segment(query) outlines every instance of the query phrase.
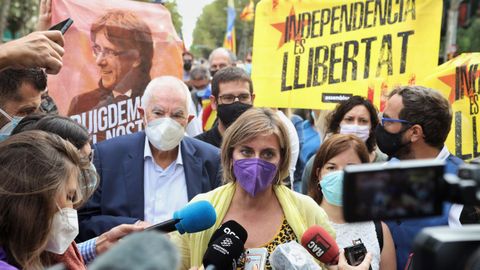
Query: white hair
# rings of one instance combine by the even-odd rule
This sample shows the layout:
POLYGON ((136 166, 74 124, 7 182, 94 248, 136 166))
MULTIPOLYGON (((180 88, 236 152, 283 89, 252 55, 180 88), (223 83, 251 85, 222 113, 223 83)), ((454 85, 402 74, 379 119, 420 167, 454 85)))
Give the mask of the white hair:
POLYGON ((181 80, 176 77, 172 76, 162 76, 152 79, 147 86, 141 99, 142 108, 146 108, 149 103, 154 92, 169 91, 171 87, 181 91, 185 95, 186 101, 186 106, 189 115, 194 115, 190 108, 191 108, 191 104, 194 104, 189 90, 186 84, 181 80))
POLYGON ((229 50, 225 48, 221 47, 219 48, 217 48, 212 51, 209 56, 209 64, 211 64, 214 56, 218 54, 218 55, 222 55, 228 56, 229 62, 230 60, 230 65, 234 64, 236 62, 236 58, 234 54, 229 50))

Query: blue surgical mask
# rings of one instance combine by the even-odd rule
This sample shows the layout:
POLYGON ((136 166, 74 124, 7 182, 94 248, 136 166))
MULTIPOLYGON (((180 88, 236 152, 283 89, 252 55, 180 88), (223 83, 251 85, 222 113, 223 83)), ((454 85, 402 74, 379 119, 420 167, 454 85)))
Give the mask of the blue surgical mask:
POLYGON ((344 173, 341 169, 327 174, 320 180, 319 184, 321 188, 324 197, 330 204, 342 207, 343 205, 343 185, 344 173))
POLYGON ((23 118, 23 117, 16 116, 12 117, 10 115, 0 108, 0 114, 1 114, 7 118, 10 122, 9 122, 2 127, 0 129, 0 141, 3 141, 7 139, 11 134, 11 133, 13 130, 23 118))

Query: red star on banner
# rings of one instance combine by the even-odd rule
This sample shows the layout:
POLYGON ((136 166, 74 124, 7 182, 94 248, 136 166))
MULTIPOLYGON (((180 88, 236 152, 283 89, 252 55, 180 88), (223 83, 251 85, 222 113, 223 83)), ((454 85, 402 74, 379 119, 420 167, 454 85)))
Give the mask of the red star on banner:
MULTIPOLYGON (((455 101, 455 97, 456 79, 456 68, 453 72, 453 73, 439 77, 438 79, 450 87, 451 89, 449 96, 449 100, 451 104, 455 101)), ((468 65, 469 60, 466 61, 466 62, 459 65, 456 66, 459 66, 468 65)), ((480 71, 477 71, 477 72, 476 76, 479 77, 480 75, 480 71)), ((467 93, 464 94, 467 96, 467 93)), ((467 91, 467 89, 464 90, 467 91)))
MULTIPOLYGON (((289 33, 285 33, 286 27, 285 22, 280 22, 282 23, 275 23, 270 25, 282 33, 281 37, 279 41, 278 47, 277 49, 281 48, 285 43, 284 41, 285 39, 285 35, 289 35, 288 41, 289 40, 291 40, 290 34, 295 31, 292 29, 289 30, 289 33)), ((288 16, 290 18, 295 18, 295 11, 293 5, 288 16)), ((299 30, 297 35, 292 38, 297 41, 301 39, 301 30, 299 30)), ((303 20, 305 21, 301 22, 301 26, 302 28, 307 24, 309 23, 308 20, 303 20)), ((297 22, 298 26, 299 28, 300 26, 300 21, 297 22)))

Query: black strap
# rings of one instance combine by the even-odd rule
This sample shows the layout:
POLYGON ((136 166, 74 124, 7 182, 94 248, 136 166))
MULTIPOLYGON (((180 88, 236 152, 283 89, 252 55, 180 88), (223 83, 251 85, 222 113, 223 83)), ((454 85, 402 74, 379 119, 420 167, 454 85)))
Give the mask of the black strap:
POLYGON ((381 221, 374 221, 375 228, 380 249, 380 252, 382 252, 383 246, 383 233, 381 221))

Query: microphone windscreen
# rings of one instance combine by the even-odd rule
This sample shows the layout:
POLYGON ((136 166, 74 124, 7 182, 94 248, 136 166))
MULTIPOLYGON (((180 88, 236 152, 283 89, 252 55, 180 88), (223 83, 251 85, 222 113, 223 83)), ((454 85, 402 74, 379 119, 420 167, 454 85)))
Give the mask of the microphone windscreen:
POLYGON ((244 244, 241 240, 236 237, 232 235, 224 234, 216 239, 207 249, 204 255, 203 260, 203 265, 206 267, 211 265, 216 267, 216 269, 229 270, 237 270, 237 262, 244 250, 244 244))
POLYGON ((320 266, 315 262, 311 256, 305 249, 305 248, 295 241, 292 241, 278 245, 272 253, 269 259, 271 265, 274 270, 281 270, 285 269, 294 270, 321 270, 320 266))
POLYGON ((96 258, 88 268, 90 270, 109 270, 113 269, 120 270, 129 270, 133 269, 140 270, 167 270, 176 269, 179 265, 179 254, 175 246, 161 233, 154 231, 142 231, 144 232, 133 233, 125 237, 105 253, 96 258))
POLYGON ((306 230, 302 237, 301 242, 303 247, 315 258, 325 264, 330 265, 334 265, 338 264, 339 249, 337 243, 327 231, 318 225, 315 225, 306 230))
POLYGON ((222 224, 213 234, 209 241, 208 246, 219 237, 225 234, 230 234, 236 236, 244 243, 245 243, 248 237, 248 233, 247 232, 240 224, 233 220, 229 220, 222 224))
POLYGON ((216 214, 215 210, 211 204, 207 201, 198 201, 189 204, 174 213, 173 218, 180 220, 175 226, 179 233, 182 234, 186 232, 193 233, 205 230, 213 226, 216 220, 216 214))

